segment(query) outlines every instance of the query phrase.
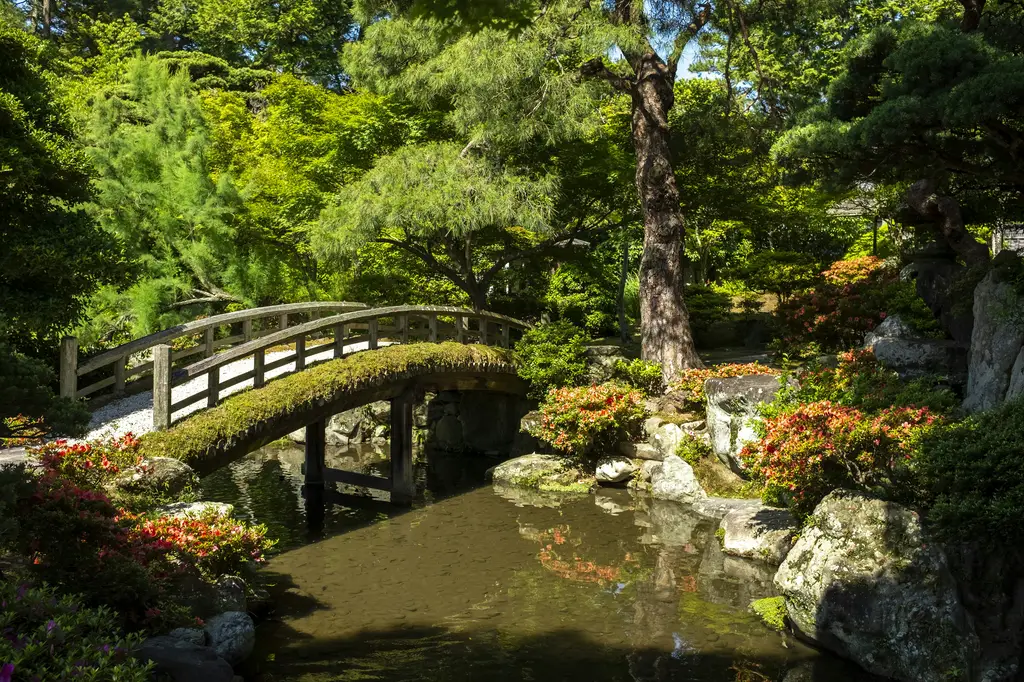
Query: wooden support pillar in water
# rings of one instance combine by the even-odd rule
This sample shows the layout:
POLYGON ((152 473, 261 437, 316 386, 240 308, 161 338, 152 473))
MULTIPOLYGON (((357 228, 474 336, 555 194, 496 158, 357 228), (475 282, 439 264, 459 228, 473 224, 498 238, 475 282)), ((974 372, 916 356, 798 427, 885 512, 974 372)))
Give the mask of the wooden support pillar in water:
POLYGON ((391 499, 394 504, 411 504, 415 493, 412 459, 413 429, 413 396, 411 392, 405 392, 400 396, 391 400, 391 420, 390 443, 391 465, 391 499))
POLYGON ((326 425, 326 419, 321 419, 305 427, 305 452, 304 483, 307 488, 313 487, 324 488, 324 478, 326 447, 326 439, 325 435, 326 425))

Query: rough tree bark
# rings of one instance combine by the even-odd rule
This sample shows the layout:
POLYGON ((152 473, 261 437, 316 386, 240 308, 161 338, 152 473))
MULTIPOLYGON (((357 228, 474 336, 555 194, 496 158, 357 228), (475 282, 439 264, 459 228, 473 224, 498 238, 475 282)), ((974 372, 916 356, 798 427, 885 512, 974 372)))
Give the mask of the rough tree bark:
POLYGON ((986 265, 989 261, 989 251, 987 245, 978 241, 966 230, 958 202, 954 198, 937 194, 934 182, 924 179, 915 183, 906 191, 906 199, 909 206, 922 216, 934 222, 941 235, 957 255, 962 258, 968 267, 986 265))
POLYGON ((641 337, 643 359, 661 363, 666 380, 675 379, 683 369, 703 366, 695 347, 683 294, 683 242, 685 226, 680 206, 680 196, 671 160, 668 113, 674 103, 674 74, 656 52, 650 50, 641 56, 636 78, 631 88, 632 108, 632 137, 637 161, 636 184, 641 203, 644 226, 644 246, 640 268, 641 337))

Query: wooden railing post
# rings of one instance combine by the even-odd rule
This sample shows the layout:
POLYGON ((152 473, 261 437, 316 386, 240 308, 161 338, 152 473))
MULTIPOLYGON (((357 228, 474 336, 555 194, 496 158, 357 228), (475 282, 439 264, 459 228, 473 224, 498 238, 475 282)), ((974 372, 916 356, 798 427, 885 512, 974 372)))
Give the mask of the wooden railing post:
POLYGON ((300 371, 305 368, 306 358, 306 341, 304 336, 301 336, 296 339, 296 359, 295 363, 296 371, 300 371))
POLYGON ((378 321, 376 318, 368 321, 368 349, 373 350, 378 348, 378 321))
POLYGON ((289 315, 287 313, 279 315, 279 331, 282 331, 288 328, 289 322, 289 315))
POLYGON ((153 424, 154 430, 164 430, 170 427, 171 421, 171 399, 172 395, 171 384, 172 354, 171 346, 167 344, 160 344, 153 347, 153 424))
POLYGON ((204 351, 203 353, 204 357, 212 357, 214 353, 214 347, 215 327, 208 327, 204 333, 204 351))
POLYGON ((456 341, 459 343, 465 343, 466 337, 466 321, 462 315, 455 315, 454 319, 456 331, 456 341))
POLYGON ((339 324, 334 326, 334 358, 342 358, 344 354, 344 350, 346 331, 346 325, 342 324, 339 324))
POLYGON ((438 320, 437 315, 432 314, 428 317, 429 337, 428 337, 430 342, 438 342, 438 320))
POLYGON ((408 343, 409 337, 409 326, 410 320, 408 314, 401 314, 396 316, 396 321, 399 331, 400 342, 404 344, 408 343))
POLYGON ((253 321, 250 317, 250 319, 243 320, 242 325, 242 331, 244 342, 252 341, 253 337, 253 321))
POLYGON ((66 336, 61 339, 60 354, 60 396, 73 399, 77 397, 78 342, 75 336, 66 336))
POLYGON ((209 407, 214 407, 218 404, 220 389, 220 367, 215 367, 208 372, 208 382, 207 405, 209 407))
POLYGON ((127 357, 121 357, 114 362, 114 391, 115 395, 123 394, 125 389, 126 369, 127 357))
POLYGON ((400 396, 391 400, 390 420, 391 424, 390 441, 391 475, 391 501, 397 504, 410 504, 415 494, 415 486, 412 463, 413 425, 413 401, 411 392, 405 392, 400 396))
POLYGON ((510 325, 506 322, 502 324, 502 338, 501 343, 502 347, 507 349, 510 348, 511 343, 510 332, 511 332, 510 325))
POLYGON ((265 372, 264 368, 265 364, 265 349, 259 349, 254 352, 254 388, 259 388, 265 385, 265 372))
POLYGON ((480 343, 487 346, 489 337, 488 334, 488 321, 483 318, 479 318, 480 339, 480 343))

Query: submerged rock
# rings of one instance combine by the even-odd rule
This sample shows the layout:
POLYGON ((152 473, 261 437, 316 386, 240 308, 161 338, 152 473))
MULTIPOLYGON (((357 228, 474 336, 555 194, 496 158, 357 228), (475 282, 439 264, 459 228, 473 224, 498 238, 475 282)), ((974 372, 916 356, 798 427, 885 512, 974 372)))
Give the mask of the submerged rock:
POLYGON ((789 618, 797 629, 826 648, 852 660, 873 673, 908 682, 966 679, 978 654, 979 642, 961 600, 944 551, 924 539, 918 514, 902 506, 845 491, 835 491, 821 502, 775 576, 775 585, 786 599, 789 618))
POLYGON ((727 554, 765 561, 775 565, 781 564, 789 552, 798 527, 796 521, 788 510, 763 506, 734 509, 725 514, 719 527, 724 531, 722 548, 727 554))
POLYGON ((771 402, 780 388, 778 376, 761 374, 727 378, 714 378, 706 380, 704 388, 707 398, 707 426, 711 439, 712 448, 720 460, 739 474, 744 468, 738 456, 745 444, 758 440, 754 428, 757 404, 771 402))
POLYGON ((233 611, 220 614, 210 619, 205 626, 212 647, 216 653, 234 667, 243 661, 252 653, 255 642, 255 630, 253 622, 248 614, 240 611, 233 611))
POLYGON ((217 580, 214 588, 218 610, 223 612, 234 611, 246 611, 246 585, 242 578, 236 576, 224 575, 217 580))
POLYGON ((653 497, 683 503, 692 503, 708 496, 697 480, 691 466, 679 457, 673 454, 665 457, 660 467, 653 468, 651 483, 651 493, 653 497))
POLYGON ((200 645, 171 636, 159 636, 146 639, 133 655, 140 660, 154 662, 157 672, 167 675, 175 682, 232 682, 234 673, 231 665, 217 654, 213 648, 200 645))

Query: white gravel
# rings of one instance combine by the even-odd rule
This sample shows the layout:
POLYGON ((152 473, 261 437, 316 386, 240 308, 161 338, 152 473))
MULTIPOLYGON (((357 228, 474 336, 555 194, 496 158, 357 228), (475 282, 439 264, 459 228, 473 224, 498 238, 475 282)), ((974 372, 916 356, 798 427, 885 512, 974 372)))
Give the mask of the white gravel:
MULTIPOLYGON (((153 430, 152 391, 146 391, 107 404, 94 412, 88 427, 89 431, 81 440, 86 441, 116 437, 129 433, 140 435, 153 430)), ((191 380, 172 389, 172 403, 178 402, 187 397, 207 390, 208 376, 202 376, 191 380)), ((252 357, 222 366, 220 376, 222 382, 252 370, 254 361, 252 357)), ((309 363, 333 352, 333 344, 307 347, 306 359, 309 363)), ((172 419, 177 419, 205 408, 206 402, 202 400, 175 412, 172 419)), ((221 398, 252 386, 254 380, 250 379, 221 390, 221 398)), ((292 362, 265 373, 267 379, 294 371, 296 365, 292 362)), ((267 364, 295 351, 289 350, 265 354, 267 364)), ((345 346, 345 354, 367 349, 368 344, 363 342, 345 346)))

